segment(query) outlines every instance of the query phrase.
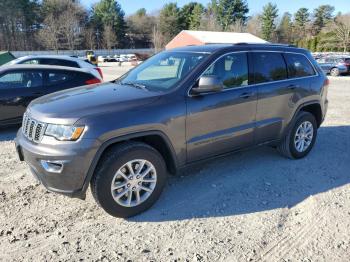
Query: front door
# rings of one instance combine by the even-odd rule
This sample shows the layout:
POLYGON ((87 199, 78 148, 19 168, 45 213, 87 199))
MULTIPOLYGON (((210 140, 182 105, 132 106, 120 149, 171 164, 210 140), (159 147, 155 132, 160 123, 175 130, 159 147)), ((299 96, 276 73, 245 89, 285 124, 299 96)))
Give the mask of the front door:
POLYGON ((251 145, 254 143, 254 133, 257 97, 256 87, 249 85, 248 72, 249 72, 247 52, 237 52, 224 55, 215 62, 204 72, 204 76, 213 76, 218 77, 222 81, 224 88, 222 91, 193 96, 190 92, 187 101, 186 135, 187 145, 187 158, 189 162, 201 159, 251 145))

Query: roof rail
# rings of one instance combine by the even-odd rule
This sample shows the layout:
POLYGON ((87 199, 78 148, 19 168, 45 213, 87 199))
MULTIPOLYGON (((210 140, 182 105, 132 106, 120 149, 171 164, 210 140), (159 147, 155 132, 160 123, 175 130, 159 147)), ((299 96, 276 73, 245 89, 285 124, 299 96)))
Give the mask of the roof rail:
POLYGON ((292 47, 297 47, 296 45, 290 44, 274 43, 251 43, 243 42, 240 42, 232 44, 235 45, 262 45, 277 46, 292 47))

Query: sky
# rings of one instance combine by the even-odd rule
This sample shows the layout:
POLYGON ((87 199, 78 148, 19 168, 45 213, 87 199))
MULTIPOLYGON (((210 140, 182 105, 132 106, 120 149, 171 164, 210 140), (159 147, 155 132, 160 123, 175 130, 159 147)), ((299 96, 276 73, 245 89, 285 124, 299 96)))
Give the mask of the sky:
MULTIPOLYGON (((334 1, 326 0, 248 0, 248 5, 250 10, 249 15, 252 15, 261 12, 262 8, 265 4, 269 2, 276 3, 281 14, 285 12, 295 13, 297 9, 301 7, 305 7, 312 10, 318 6, 324 4, 332 4, 335 8, 335 13, 340 12, 345 13, 350 12, 350 0, 332 0, 334 1)), ((192 1, 190 0, 181 0, 177 1, 173 0, 118 0, 127 16, 133 13, 140 8, 146 8, 147 12, 151 13, 154 11, 160 10, 164 4, 171 2, 177 2, 178 6, 180 7, 192 1)), ((89 8, 94 3, 98 2, 98 0, 80 0, 82 4, 89 8)), ((192 0, 198 2, 199 2, 206 6, 211 0, 192 0)))

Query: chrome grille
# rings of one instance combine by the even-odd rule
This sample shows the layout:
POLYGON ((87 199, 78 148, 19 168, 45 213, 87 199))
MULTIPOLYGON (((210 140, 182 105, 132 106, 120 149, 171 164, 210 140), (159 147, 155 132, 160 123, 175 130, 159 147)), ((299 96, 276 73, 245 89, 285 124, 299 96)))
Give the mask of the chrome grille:
POLYGON ((26 138, 27 137, 30 140, 36 142, 40 142, 44 134, 46 128, 46 124, 44 123, 39 122, 32 118, 26 113, 25 113, 23 117, 22 128, 22 132, 26 138))

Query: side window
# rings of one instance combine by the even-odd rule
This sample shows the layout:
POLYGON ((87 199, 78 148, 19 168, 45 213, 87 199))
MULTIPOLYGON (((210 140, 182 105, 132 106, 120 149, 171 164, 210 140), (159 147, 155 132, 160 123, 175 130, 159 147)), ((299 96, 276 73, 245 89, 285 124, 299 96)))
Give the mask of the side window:
POLYGON ((47 72, 47 86, 59 85, 72 80, 75 76, 75 72, 63 71, 49 71, 51 72, 47 72))
POLYGON ((315 75, 315 72, 312 66, 309 61, 304 55, 287 53, 284 55, 287 61, 288 73, 289 78, 292 78, 310 76, 315 75))
POLYGON ((40 59, 40 64, 48 65, 52 65, 63 66, 79 68, 79 66, 76 62, 67 60, 59 59, 53 59, 43 58, 45 59, 40 59))
POLYGON ((203 74, 205 76, 215 76, 219 78, 222 82, 225 89, 229 88, 240 87, 248 85, 248 70, 247 53, 233 53, 224 56, 220 58, 213 64, 209 67, 207 69, 203 74))
POLYGON ((7 73, 1 76, 0 77, 0 89, 25 88, 31 88, 38 87, 42 86, 43 82, 42 72, 30 71, 25 71, 23 72, 15 72, 7 73))
POLYGON ((20 64, 39 64, 39 60, 37 59, 29 59, 31 60, 26 60, 20 64))
POLYGON ((254 68, 254 77, 255 83, 262 83, 266 82, 282 80, 287 79, 287 74, 286 65, 281 53, 273 52, 255 52, 251 54, 253 54, 254 68))

